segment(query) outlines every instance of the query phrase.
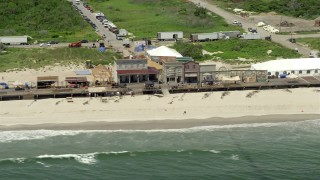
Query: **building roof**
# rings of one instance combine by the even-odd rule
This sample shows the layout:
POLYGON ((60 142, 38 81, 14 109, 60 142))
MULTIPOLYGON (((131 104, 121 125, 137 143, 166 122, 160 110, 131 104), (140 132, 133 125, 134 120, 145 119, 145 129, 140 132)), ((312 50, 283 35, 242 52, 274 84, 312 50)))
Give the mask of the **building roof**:
POLYGON ((320 69, 320 58, 303 58, 299 59, 291 59, 273 60, 261 63, 259 63, 251 65, 251 70, 266 70, 270 72, 273 71, 280 71, 299 70, 305 70, 316 69, 320 69))
POLYGON ((137 75, 152 74, 159 74, 159 71, 152 67, 150 67, 147 69, 131 70, 117 70, 117 74, 120 75, 137 75))
POLYGON ((149 56, 165 56, 180 57, 184 57, 181 54, 174 49, 169 48, 165 46, 160 46, 160 47, 150 50, 146 52, 149 56))
POLYGON ((176 61, 184 62, 191 61, 194 59, 191 57, 178 57, 177 56, 176 61))
POLYGON ((37 77, 37 79, 38 83, 40 81, 58 81, 59 77, 57 76, 41 76, 37 77))
POLYGON ((66 76, 65 81, 70 82, 87 82, 87 78, 85 77, 67 77, 66 76))
POLYGON ((134 64, 147 63, 147 60, 145 59, 120 59, 114 62, 117 64, 134 64))

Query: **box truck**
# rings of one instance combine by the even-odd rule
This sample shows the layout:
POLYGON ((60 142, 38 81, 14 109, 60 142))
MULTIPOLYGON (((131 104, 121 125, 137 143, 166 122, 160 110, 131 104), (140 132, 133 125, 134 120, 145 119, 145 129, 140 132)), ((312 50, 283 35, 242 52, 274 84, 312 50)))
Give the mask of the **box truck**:
POLYGON ((218 40, 219 38, 219 33, 215 32, 211 33, 202 33, 192 34, 191 36, 191 40, 194 42, 205 41, 209 41, 218 40))
POLYGON ((28 44, 27 40, 27 36, 0 36, 0 42, 6 45, 24 45, 28 44))
POLYGON ((183 37, 183 33, 182 31, 178 31, 176 32, 158 32, 157 35, 157 39, 161 41, 170 40, 175 40, 182 39, 183 37))

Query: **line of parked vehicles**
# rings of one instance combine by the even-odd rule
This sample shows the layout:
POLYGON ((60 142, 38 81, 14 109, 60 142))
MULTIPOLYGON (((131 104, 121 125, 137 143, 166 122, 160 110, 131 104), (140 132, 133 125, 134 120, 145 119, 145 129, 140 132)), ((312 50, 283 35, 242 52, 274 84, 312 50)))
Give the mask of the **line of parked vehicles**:
POLYGON ((95 14, 97 20, 99 20, 105 28, 107 28, 109 31, 114 33, 115 35, 116 33, 116 39, 119 40, 123 40, 128 34, 128 32, 124 29, 118 29, 118 27, 112 22, 108 20, 102 12, 99 12, 95 14))

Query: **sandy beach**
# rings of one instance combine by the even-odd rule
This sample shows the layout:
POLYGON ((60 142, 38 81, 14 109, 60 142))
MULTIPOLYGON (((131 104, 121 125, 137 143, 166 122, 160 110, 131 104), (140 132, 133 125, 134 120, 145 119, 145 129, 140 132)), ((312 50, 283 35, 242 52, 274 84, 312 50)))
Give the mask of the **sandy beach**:
POLYGON ((196 93, 172 94, 162 97, 151 95, 131 96, 100 98, 74 98, 72 102, 68 102, 64 99, 50 99, 34 101, 28 100, 0 102, 0 130, 21 129, 161 129, 184 128, 198 126, 250 123, 282 122, 287 121, 296 121, 316 119, 320 119, 320 93, 318 88, 297 88, 299 89, 280 90, 242 91, 196 93))

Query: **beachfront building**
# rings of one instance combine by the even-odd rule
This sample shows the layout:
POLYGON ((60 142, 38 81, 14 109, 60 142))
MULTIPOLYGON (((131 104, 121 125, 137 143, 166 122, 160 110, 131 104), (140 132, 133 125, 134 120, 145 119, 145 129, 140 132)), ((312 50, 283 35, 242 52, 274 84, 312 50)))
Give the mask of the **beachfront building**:
POLYGON ((307 76, 320 75, 320 58, 303 58, 299 59, 291 59, 273 60, 261 63, 254 64, 251 66, 251 70, 267 70, 268 76, 277 78, 278 77, 285 77, 288 75, 293 74, 297 76, 307 76))
POLYGON ((201 82, 207 83, 209 84, 213 84, 213 82, 215 78, 216 65, 211 63, 200 63, 200 78, 201 82))
POLYGON ((267 71, 265 70, 225 70, 223 71, 216 71, 214 72, 215 76, 215 80, 221 82, 225 83, 232 82, 230 83, 239 82, 251 83, 260 82, 266 82, 268 78, 267 75, 267 71))
POLYGON ((172 82, 177 83, 183 82, 182 75, 182 71, 183 63, 181 62, 167 62, 163 64, 162 75, 161 75, 163 84, 164 83, 168 83, 172 82))
POLYGON ((184 83, 198 83, 200 79, 200 67, 199 63, 198 63, 194 61, 189 61, 184 63, 182 68, 183 72, 183 79, 184 83))
POLYGON ((181 82, 186 83, 196 83, 200 82, 204 80, 213 83, 214 77, 215 79, 216 66, 215 64, 205 63, 200 64, 196 62, 191 60, 188 61, 164 62, 166 63, 163 64, 163 68, 161 76, 162 78, 162 82, 166 83, 170 82, 179 83, 181 82))
POLYGON ((159 73, 159 72, 156 68, 152 67, 148 67, 147 60, 145 59, 121 59, 123 60, 119 60, 115 61, 114 66, 114 81, 118 83, 141 83, 147 81, 157 81, 157 77, 159 73))
POLYGON ((67 84, 68 87, 73 88, 88 87, 89 85, 89 80, 88 82, 87 77, 83 76, 84 77, 66 77, 65 80, 67 84))
POLYGON ((57 76, 40 76, 38 77, 37 78, 37 89, 51 88, 52 86, 60 84, 59 83, 59 77, 57 76))

